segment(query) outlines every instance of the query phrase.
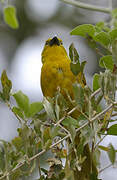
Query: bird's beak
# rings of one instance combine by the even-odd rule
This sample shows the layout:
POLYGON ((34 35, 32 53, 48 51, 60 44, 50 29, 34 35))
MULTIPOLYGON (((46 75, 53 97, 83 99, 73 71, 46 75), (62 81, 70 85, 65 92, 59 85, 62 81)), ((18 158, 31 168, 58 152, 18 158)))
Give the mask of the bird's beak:
POLYGON ((52 38, 49 43, 50 46, 57 45, 59 46, 60 44, 60 42, 56 36, 54 38, 53 36, 53 40, 52 38))

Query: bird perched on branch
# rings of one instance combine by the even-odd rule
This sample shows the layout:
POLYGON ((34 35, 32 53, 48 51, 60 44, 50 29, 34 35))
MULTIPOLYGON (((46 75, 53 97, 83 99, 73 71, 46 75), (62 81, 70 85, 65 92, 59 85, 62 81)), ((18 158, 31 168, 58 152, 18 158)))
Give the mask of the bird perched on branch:
MULTIPOLYGON (((46 97, 54 97, 56 92, 59 86, 60 90, 60 91, 62 95, 66 98, 66 90, 72 99, 74 98, 73 89, 71 85, 77 81, 82 87, 86 84, 85 78, 83 73, 79 72, 77 76, 74 75, 71 70, 70 67, 71 60, 70 60, 64 47, 63 44, 62 40, 55 36, 56 37, 50 38, 45 42, 45 45, 42 54, 42 60, 41 79, 41 86, 43 94, 46 97)), ((90 174, 92 170, 92 162, 89 148, 88 144, 84 146, 83 155, 84 157, 85 155, 85 159, 81 166, 81 171, 76 168, 73 172, 74 180, 89 180, 90 178, 90 174)), ((79 134, 77 134, 75 139, 75 143, 76 149, 78 146, 80 141, 79 134)), ((76 112, 75 115, 73 114, 73 118, 78 118, 74 116, 79 116, 79 112, 76 112)), ((72 154, 71 152, 71 160, 74 155, 74 151, 72 154)), ((69 107, 70 110, 73 107, 69 107)))

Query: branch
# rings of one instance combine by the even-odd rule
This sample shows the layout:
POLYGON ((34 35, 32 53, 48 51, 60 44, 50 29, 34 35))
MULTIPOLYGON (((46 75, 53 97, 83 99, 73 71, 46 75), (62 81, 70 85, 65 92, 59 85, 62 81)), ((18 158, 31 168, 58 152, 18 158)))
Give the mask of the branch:
POLYGON ((97 89, 93 94, 92 92, 91 98, 92 98, 96 95, 101 92, 101 88, 97 89))
MULTIPOLYGON (((106 169, 114 165, 112 163, 108 165, 103 168, 104 169, 99 170, 99 173, 101 173, 106 169)), ((117 163, 117 161, 114 162, 117 163)))
POLYGON ((111 9, 109 8, 103 8, 98 6, 98 7, 94 5, 91 5, 84 3, 73 0, 60 0, 68 4, 81 8, 90 10, 95 11, 106 13, 111 13, 111 9))
MULTIPOLYGON (((67 116, 63 116, 55 125, 56 126, 60 124, 65 118, 67 116)), ((67 113, 67 115, 69 115, 73 112, 79 107, 75 106, 74 108, 67 113)))
MULTIPOLYGON (((114 104, 117 104, 116 102, 114 103, 109 105, 108 107, 98 114, 93 118, 89 121, 77 129, 76 128, 76 132, 78 132, 89 124, 91 123, 104 114, 113 107, 114 104)), ((25 160, 24 162, 17 164, 15 168, 13 168, 10 172, 6 173, 1 177, 0 178, 1 179, 2 179, 10 175, 16 170, 21 167, 27 162, 25 160)), ((28 163, 35 159, 43 154, 47 151, 45 148, 44 150, 43 150, 40 152, 36 154, 30 158, 29 157, 28 163)), ((49 147, 48 150, 51 149, 68 138, 70 137, 70 134, 67 135, 63 138, 58 141, 49 147)))

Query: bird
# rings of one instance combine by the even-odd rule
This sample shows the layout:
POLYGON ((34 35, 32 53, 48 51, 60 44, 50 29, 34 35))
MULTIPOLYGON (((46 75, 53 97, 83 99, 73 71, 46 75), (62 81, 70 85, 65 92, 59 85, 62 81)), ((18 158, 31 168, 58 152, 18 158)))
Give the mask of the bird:
MULTIPOLYGON (((50 39, 46 40, 45 45, 42 52, 42 59, 41 78, 41 87, 44 97, 48 97, 53 98, 55 95, 59 87, 59 89, 61 94, 65 97, 66 101, 69 101, 66 94, 66 89, 67 91, 73 101, 74 95, 72 85, 76 82, 80 84, 83 88, 86 84, 86 81, 83 73, 81 71, 76 77, 72 72, 70 66, 71 61, 67 54, 67 52, 63 45, 63 41, 59 38, 56 36, 52 37, 54 38, 48 38, 50 39)), ((90 175, 92 163, 91 156, 88 144, 84 146, 84 149, 83 154, 86 158, 82 164, 81 170, 79 171, 77 170, 73 170, 73 176, 74 180, 88 180, 90 179, 90 175)), ((75 143, 76 141, 76 146, 77 148, 80 140, 79 135, 79 133, 78 135, 77 133, 75 143)), ((74 118, 76 118, 79 116, 79 112, 77 111, 74 113, 70 115, 74 118)), ((67 109, 71 109, 73 108, 71 104, 72 103, 68 103, 69 108, 67 109)), ((71 152, 71 160, 74 155, 74 151, 72 154, 71 152)))

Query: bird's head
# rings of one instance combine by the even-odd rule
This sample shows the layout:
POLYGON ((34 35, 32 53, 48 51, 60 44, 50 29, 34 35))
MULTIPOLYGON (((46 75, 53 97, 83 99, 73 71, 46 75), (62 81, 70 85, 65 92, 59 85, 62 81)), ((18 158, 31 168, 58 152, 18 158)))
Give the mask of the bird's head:
POLYGON ((55 36, 52 38, 48 38, 50 39, 46 40, 44 48, 42 52, 42 63, 44 63, 48 57, 49 59, 53 56, 57 56, 57 57, 62 55, 63 56, 67 56, 67 53, 64 47, 63 48, 63 43, 61 39, 55 36))

